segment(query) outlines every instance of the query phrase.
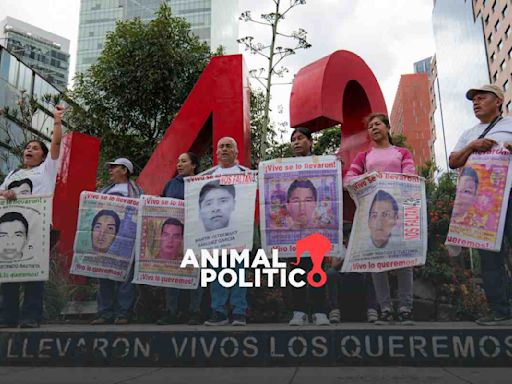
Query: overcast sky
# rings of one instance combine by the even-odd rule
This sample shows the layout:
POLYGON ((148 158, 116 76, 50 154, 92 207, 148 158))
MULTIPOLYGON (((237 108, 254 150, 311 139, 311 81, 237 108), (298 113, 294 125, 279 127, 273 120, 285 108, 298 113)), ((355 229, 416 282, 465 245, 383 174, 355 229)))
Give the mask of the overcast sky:
MULTIPOLYGON (((282 32, 290 32, 300 27, 307 31, 312 48, 298 53, 284 62, 292 75, 304 66, 337 50, 349 50, 362 57, 374 72, 384 93, 389 113, 391 108, 401 74, 413 73, 413 63, 432 55, 435 52, 431 20, 433 0, 307 0, 307 4, 296 7, 282 24, 282 32)), ((0 0, 0 19, 9 16, 17 18, 41 28, 65 37, 71 40, 71 68, 74 73, 76 57, 80 0, 0 0)), ((288 121, 288 108, 291 86, 278 86, 273 93, 273 110, 278 111, 278 105, 282 105, 283 114, 275 115, 275 119, 288 121)), ((240 10, 251 10, 254 16, 271 11, 274 3, 270 0, 240 0, 240 10)), ((240 22, 240 37, 250 34, 263 41, 268 41, 270 32, 253 24, 240 22)), ((254 56, 244 53, 249 69, 256 68, 261 66, 254 56)))

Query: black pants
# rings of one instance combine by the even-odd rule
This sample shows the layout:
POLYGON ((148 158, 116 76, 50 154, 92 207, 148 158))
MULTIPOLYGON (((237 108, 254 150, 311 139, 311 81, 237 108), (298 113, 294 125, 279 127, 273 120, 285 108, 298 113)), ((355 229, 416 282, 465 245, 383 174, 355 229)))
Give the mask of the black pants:
POLYGON ((301 258, 299 265, 291 265, 291 269, 302 268, 306 273, 303 275, 297 275, 295 280, 306 282, 305 287, 297 288, 293 287, 292 296, 292 307, 293 311, 298 311, 308 313, 310 308, 311 313, 327 313, 326 296, 326 284, 320 287, 315 288, 309 285, 306 280, 308 272, 312 269, 313 265, 311 260, 308 256, 304 258, 301 258), (309 298, 309 305, 308 306, 308 300, 309 298))

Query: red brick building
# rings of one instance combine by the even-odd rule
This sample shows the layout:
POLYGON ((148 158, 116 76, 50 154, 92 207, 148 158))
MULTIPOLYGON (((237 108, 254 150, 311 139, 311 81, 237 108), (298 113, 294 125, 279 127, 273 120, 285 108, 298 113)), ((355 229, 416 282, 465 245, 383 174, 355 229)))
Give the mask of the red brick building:
POLYGON ((393 105, 390 117, 391 131, 392 134, 400 134, 406 136, 406 142, 412 149, 414 160, 417 166, 423 165, 427 161, 434 160, 434 148, 435 134, 430 120, 432 106, 430 92, 430 83, 427 73, 402 74, 393 105))

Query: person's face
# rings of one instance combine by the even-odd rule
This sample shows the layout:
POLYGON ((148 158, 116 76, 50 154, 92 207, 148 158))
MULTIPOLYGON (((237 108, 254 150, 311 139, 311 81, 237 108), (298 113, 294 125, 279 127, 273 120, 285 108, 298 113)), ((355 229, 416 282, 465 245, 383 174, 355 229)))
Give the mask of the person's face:
POLYGON ((97 252, 106 253, 113 242, 116 236, 116 223, 113 217, 109 215, 104 215, 99 217, 93 228, 92 235, 92 243, 93 249, 97 252))
POLYGON ((184 153, 179 156, 178 161, 177 168, 178 174, 184 177, 190 176, 194 175, 194 172, 195 168, 188 154, 184 153))
POLYGON ((295 156, 299 157, 300 156, 306 156, 310 154, 312 146, 312 141, 306 136, 302 133, 297 131, 292 135, 291 142, 292 150, 295 156))
POLYGON ((499 113, 499 109, 502 102, 502 100, 492 93, 488 92, 480 92, 475 94, 472 100, 473 106, 473 110, 476 117, 480 120, 484 120, 484 123, 489 118, 494 116, 499 113))
POLYGON ((128 179, 126 167, 122 165, 110 164, 108 166, 108 172, 110 177, 110 181, 113 183, 117 184, 122 183, 126 183, 128 179))
POLYGON ((458 217, 464 215, 473 203, 475 199, 477 187, 474 178, 470 176, 462 176, 459 180, 457 187, 456 198, 453 209, 453 216, 458 217))
POLYGON ((371 140, 375 142, 380 142, 388 140, 388 128, 381 119, 375 116, 368 124, 368 134, 371 140))
POLYGON ((166 224, 162 230, 160 241, 160 257, 169 260, 176 259, 178 255, 182 254, 183 248, 183 234, 181 226, 170 224, 166 224))
POLYGON ((26 146, 23 152, 23 161, 25 166, 29 168, 35 167, 41 164, 44 160, 44 153, 41 146, 39 142, 29 142, 26 146))
POLYGON ((31 195, 32 193, 32 191, 30 185, 26 183, 24 183, 19 186, 10 189, 13 190, 18 196, 21 195, 31 195))
POLYGON ((392 230, 396 224, 398 219, 397 214, 393 209, 393 204, 389 201, 378 201, 373 204, 369 214, 369 226, 371 239, 376 247, 380 248, 386 245, 391 235, 392 230))
POLYGON ((289 201, 287 205, 288 211, 295 224, 301 227, 306 227, 310 225, 313 217, 313 214, 316 208, 316 203, 313 191, 309 188, 295 188, 292 192, 290 196, 289 201))
POLYGON ((214 189, 207 192, 200 206, 200 216, 205 227, 206 231, 210 231, 227 227, 229 224, 231 214, 234 210, 235 205, 235 201, 232 195, 227 191, 223 189, 214 189))
POLYGON ((218 141, 217 147, 217 158, 222 168, 229 168, 235 165, 236 158, 238 153, 236 145, 231 138, 223 138, 218 141))
POLYGON ((0 224, 0 260, 7 261, 18 260, 22 258, 22 252, 27 240, 27 234, 24 226, 22 222, 17 220, 9 222, 4 222, 0 224))

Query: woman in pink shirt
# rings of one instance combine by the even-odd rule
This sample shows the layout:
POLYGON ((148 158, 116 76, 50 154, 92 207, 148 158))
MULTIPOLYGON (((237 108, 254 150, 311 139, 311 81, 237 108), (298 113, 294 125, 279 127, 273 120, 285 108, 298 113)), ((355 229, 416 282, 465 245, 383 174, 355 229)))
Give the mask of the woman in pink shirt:
MULTIPOLYGON (((353 179, 367 172, 378 171, 412 174, 417 174, 411 153, 407 149, 394 146, 391 140, 389 119, 385 114, 373 113, 365 118, 365 123, 371 143, 370 151, 360 152, 354 159, 343 181, 345 186, 353 179)), ((415 324, 412 320, 412 306, 413 268, 397 269, 399 310, 397 320, 403 324, 410 325, 415 324)), ((394 320, 388 277, 388 272, 371 273, 381 312, 379 319, 375 324, 386 324, 394 320)))

